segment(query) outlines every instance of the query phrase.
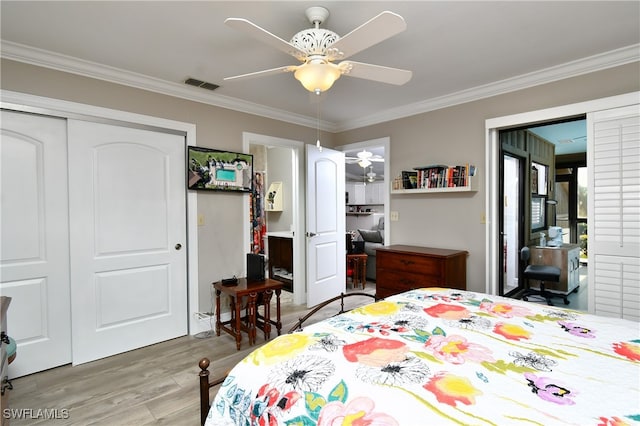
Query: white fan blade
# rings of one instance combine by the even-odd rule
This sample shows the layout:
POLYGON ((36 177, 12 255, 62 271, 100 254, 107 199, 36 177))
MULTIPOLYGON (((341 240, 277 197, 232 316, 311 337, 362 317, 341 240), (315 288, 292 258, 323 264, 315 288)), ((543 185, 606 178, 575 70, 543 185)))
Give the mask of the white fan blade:
POLYGON ((342 75, 353 77, 361 78, 396 85, 402 85, 408 82, 412 76, 412 71, 376 65, 351 61, 344 61, 339 64, 340 69, 345 69, 342 75))
POLYGON ((349 33, 342 37, 329 47, 337 49, 343 53, 342 60, 387 39, 405 30, 407 26, 403 18, 399 15, 389 11, 385 11, 371 19, 349 33))
POLYGON ((242 31, 258 40, 271 46, 283 52, 291 55, 301 60, 305 59, 306 53, 288 42, 260 27, 248 20, 241 18, 226 18, 225 24, 235 29, 242 31))
POLYGON ((265 76, 287 72, 291 72, 296 70, 297 66, 284 66, 281 67, 265 70, 249 73, 230 77, 226 77, 222 80, 227 81, 245 79, 265 76))

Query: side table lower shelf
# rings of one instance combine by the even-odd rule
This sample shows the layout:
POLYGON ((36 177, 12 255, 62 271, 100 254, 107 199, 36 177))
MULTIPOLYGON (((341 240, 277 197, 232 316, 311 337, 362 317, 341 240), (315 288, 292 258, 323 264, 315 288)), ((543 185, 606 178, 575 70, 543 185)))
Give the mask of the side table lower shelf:
POLYGON ((260 281, 249 281, 245 278, 239 278, 234 286, 225 286, 221 281, 213 283, 216 295, 216 335, 220 336, 222 330, 235 338, 237 350, 240 350, 243 331, 247 333, 249 345, 254 345, 256 337, 256 332, 258 325, 262 329, 266 340, 270 337, 271 325, 276 325, 277 335, 281 335, 281 314, 280 297, 283 284, 279 281, 268 278, 260 281), (221 318, 221 293, 226 293, 230 297, 231 319, 223 322, 221 318), (276 320, 271 320, 270 305, 272 294, 276 293, 276 320), (247 297, 246 313, 243 315, 242 297, 247 297), (257 310, 261 304, 264 308, 264 314, 260 315, 257 310))

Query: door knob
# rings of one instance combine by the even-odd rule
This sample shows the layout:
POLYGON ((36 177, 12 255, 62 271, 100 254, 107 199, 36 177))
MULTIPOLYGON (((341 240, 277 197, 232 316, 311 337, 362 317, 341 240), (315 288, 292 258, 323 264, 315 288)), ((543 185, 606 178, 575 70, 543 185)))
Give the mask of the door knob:
POLYGON ((180 250, 182 247, 183 246, 179 243, 178 242, 175 246, 176 251, 177 250, 180 250))
POLYGON ((313 237, 317 235, 316 233, 311 232, 307 232, 306 235, 308 237, 313 237))

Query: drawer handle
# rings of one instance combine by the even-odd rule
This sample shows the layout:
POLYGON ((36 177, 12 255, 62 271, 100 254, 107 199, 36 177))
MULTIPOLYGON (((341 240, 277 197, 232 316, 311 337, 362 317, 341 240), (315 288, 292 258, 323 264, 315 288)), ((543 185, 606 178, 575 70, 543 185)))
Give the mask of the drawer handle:
POLYGON ((413 261, 404 259, 400 259, 400 262, 404 264, 405 266, 412 265, 416 262, 413 261))

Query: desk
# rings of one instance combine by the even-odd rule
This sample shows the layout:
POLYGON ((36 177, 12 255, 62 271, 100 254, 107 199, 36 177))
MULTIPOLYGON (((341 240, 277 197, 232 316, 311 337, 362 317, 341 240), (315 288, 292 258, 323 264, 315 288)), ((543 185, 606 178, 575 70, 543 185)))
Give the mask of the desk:
POLYGON ((235 337, 237 349, 240 350, 242 336, 241 331, 247 332, 250 346, 255 343, 257 321, 258 317, 256 304, 260 295, 265 311, 261 323, 266 339, 270 338, 271 324, 276 326, 278 336, 281 332, 281 320, 280 297, 283 284, 279 281, 271 279, 266 279, 262 281, 249 281, 245 278, 238 278, 237 285, 233 286, 224 286, 221 281, 213 283, 216 294, 216 333, 219 337, 222 330, 235 337), (221 292, 230 296, 232 317, 229 321, 221 322, 220 299, 221 292), (277 321, 270 320, 270 301, 274 290, 277 298, 277 321), (247 312, 247 324, 242 323, 242 300, 244 296, 248 297, 247 312))
POLYGON ((346 254, 347 270, 351 264, 353 272, 352 280, 354 288, 359 284, 361 284, 363 289, 365 289, 366 281, 366 267, 368 255, 365 252, 360 254, 346 254))
MULTIPOLYGON (((559 247, 531 247, 530 250, 531 255, 530 260, 530 264, 535 265, 549 265, 556 266, 561 269, 561 275, 558 283, 550 282, 545 282, 545 289, 548 291, 567 295, 576 290, 579 285, 580 250, 580 246, 575 244, 564 244, 559 247)), ((530 288, 539 288, 540 282, 536 280, 529 280, 530 288)))

